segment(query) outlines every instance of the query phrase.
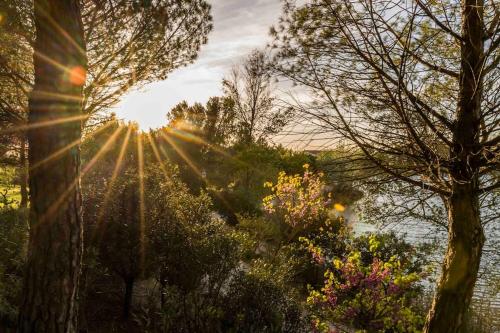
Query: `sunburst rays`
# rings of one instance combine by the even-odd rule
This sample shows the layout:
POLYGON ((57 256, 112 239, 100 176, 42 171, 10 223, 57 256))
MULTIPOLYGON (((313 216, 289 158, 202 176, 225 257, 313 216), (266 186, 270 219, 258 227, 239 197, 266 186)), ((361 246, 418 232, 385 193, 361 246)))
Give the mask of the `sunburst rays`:
MULTIPOLYGON (((43 165, 50 162, 57 160, 57 158, 61 157, 64 153, 76 146, 82 143, 82 139, 80 138, 60 149, 55 152, 42 160, 39 161, 30 166, 30 170, 34 170, 43 165)), ((108 122, 108 123, 102 126, 89 134, 89 137, 94 136, 108 128, 113 124, 112 122, 108 122)))
MULTIPOLYGON (((41 217, 38 225, 42 225, 43 223, 48 221, 56 214, 58 209, 63 205, 68 197, 73 191, 80 181, 80 177, 74 179, 68 187, 50 206, 47 210, 41 217)), ((80 175, 83 178, 92 168, 103 155, 109 150, 121 131, 123 127, 118 127, 96 154, 82 169, 80 175)))
POLYGON ((167 178, 168 179, 169 178, 169 174, 165 166, 164 162, 161 157, 159 150, 154 140, 154 139, 150 133, 148 133, 147 136, 154 155, 166 179, 167 178))
MULTIPOLYGON (((80 102, 83 100, 82 96, 78 95, 65 94, 59 93, 49 92, 38 90, 32 92, 31 97, 33 99, 50 99, 56 101, 65 102, 69 102, 71 101, 76 102, 80 102)), ((73 80, 75 83, 80 78, 74 77, 70 80, 73 80)))
POLYGON ((203 175, 199 168, 193 162, 188 154, 181 149, 171 138, 162 131, 161 130, 161 135, 169 144, 176 152, 188 165, 196 174, 198 176, 202 179, 204 179, 203 175))
POLYGON ((259 174, 264 174, 261 170, 250 164, 242 160, 237 158, 229 153, 223 148, 209 142, 201 137, 189 132, 187 132, 181 129, 170 127, 165 128, 166 134, 162 134, 162 136, 171 135, 182 140, 186 142, 197 144, 197 145, 207 147, 218 154, 237 162, 251 169, 259 174))
POLYGON ((144 267, 145 257, 145 199, 144 180, 145 176, 144 171, 144 152, 143 148, 142 135, 141 133, 137 133, 137 140, 138 168, 139 190, 139 213, 140 251, 140 267, 144 267))
MULTIPOLYGON (((123 169, 126 156, 130 146, 132 135, 136 137, 137 143, 136 152, 137 156, 138 204, 139 211, 138 216, 140 245, 139 256, 139 263, 144 266, 146 251, 146 193, 147 189, 146 182, 145 148, 149 149, 162 171, 164 177, 168 180, 171 176, 165 162, 168 157, 162 146, 157 145, 157 137, 149 133, 141 133, 132 125, 119 125, 109 136, 92 158, 83 166, 80 174, 81 178, 86 177, 99 160, 115 145, 120 145, 116 159, 113 166, 111 175, 106 185, 105 192, 99 205, 99 211, 96 216, 95 227, 91 236, 91 242, 99 241, 99 234, 105 230, 101 228, 105 222, 106 211, 109 207, 113 193, 114 185, 123 169), (126 128, 126 133, 122 136, 124 140, 117 140, 126 128)), ((158 138, 160 138, 179 155, 187 165, 206 185, 210 186, 209 180, 204 175, 201 167, 193 160, 188 152, 184 150, 176 139, 203 147, 208 147, 213 151, 226 157, 235 158, 222 148, 208 142, 202 137, 173 128, 167 128, 159 131, 158 138)), ((58 210, 75 188, 80 180, 76 178, 70 185, 52 204, 42 218, 43 222, 49 220, 58 210)), ((82 143, 81 139, 73 142, 30 167, 36 169, 52 161, 62 157, 67 151, 82 143)), ((73 117, 45 122, 36 126, 48 126, 77 120, 73 117)), ((90 136, 101 134, 116 122, 110 122, 91 132, 90 136)), ((227 207, 231 210, 231 205, 216 191, 212 193, 227 207)))
POLYGON ((48 13, 46 9, 42 6, 37 6, 37 10, 44 14, 45 17, 48 21, 55 29, 57 31, 71 44, 76 48, 81 55, 86 55, 86 52, 80 43, 79 43, 63 28, 61 26, 53 17, 52 15, 48 13))
POLYGON ((110 201, 113 187, 121 169, 124 161, 125 154, 129 144, 133 128, 129 125, 120 149, 119 154, 110 178, 107 184, 107 188, 103 199, 101 207, 97 216, 97 218, 94 232, 91 238, 94 241, 97 235, 97 231, 99 230, 105 215, 107 206, 108 206, 110 201))
MULTIPOLYGON (((166 129, 168 132, 167 134, 163 131, 160 132, 161 135, 188 165, 205 184, 210 187, 210 182, 191 159, 189 155, 185 152, 170 138, 168 134, 174 132, 170 127, 166 129)), ((186 141, 195 143, 199 145, 210 146, 208 147, 215 146, 205 141, 200 137, 193 135, 181 135, 181 132, 177 132, 176 137, 180 138, 186 141)), ((219 200, 230 210, 232 211, 232 206, 228 203, 226 199, 216 191, 213 191, 212 194, 216 195, 219 200)), ((216 151, 220 153, 224 150, 218 148, 216 151)), ((225 156, 231 156, 225 152, 224 153, 225 156)))
POLYGON ((78 116, 63 117, 59 117, 54 119, 37 122, 23 125, 4 129, 0 130, 0 134, 5 134, 31 130, 44 127, 49 127, 63 124, 68 123, 82 121, 87 119, 90 117, 87 115, 76 115, 78 116))
POLYGON ((184 130, 172 127, 164 128, 170 136, 171 135, 184 141, 207 147, 216 152, 226 157, 234 158, 222 148, 216 145, 211 143, 199 136, 189 132, 184 131, 184 130))

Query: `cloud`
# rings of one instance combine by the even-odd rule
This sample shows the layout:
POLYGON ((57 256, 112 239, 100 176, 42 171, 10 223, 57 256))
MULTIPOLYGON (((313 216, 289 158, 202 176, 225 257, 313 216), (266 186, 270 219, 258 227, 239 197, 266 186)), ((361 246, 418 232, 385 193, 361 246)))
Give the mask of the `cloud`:
POLYGON ((176 70, 164 81, 151 84, 138 91, 134 91, 126 95, 114 111, 119 117, 138 122, 143 129, 154 128, 165 124, 165 115, 174 106, 184 100, 191 103, 207 101, 210 97, 221 94, 221 80, 230 68, 242 60, 252 49, 264 47, 269 40, 268 33, 269 29, 279 18, 281 7, 280 0, 211 0, 214 22, 214 30, 209 37, 209 43, 203 47, 196 64, 176 70))

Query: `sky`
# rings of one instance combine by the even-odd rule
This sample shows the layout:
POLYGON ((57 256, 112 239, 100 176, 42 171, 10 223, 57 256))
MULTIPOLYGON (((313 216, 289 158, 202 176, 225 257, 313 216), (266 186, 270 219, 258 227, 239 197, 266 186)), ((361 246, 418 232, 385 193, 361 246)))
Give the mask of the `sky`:
POLYGON ((222 95, 221 82, 233 66, 241 62, 253 49, 265 47, 269 39, 269 28, 278 21, 281 11, 280 0, 211 0, 214 28, 209 37, 208 44, 203 46, 196 62, 186 67, 175 70, 166 80, 147 85, 139 90, 128 92, 114 110, 119 118, 132 121, 136 121, 143 130, 159 127, 166 124, 166 115, 171 108, 184 100, 191 104, 195 102, 205 103, 211 96, 218 96, 222 95))

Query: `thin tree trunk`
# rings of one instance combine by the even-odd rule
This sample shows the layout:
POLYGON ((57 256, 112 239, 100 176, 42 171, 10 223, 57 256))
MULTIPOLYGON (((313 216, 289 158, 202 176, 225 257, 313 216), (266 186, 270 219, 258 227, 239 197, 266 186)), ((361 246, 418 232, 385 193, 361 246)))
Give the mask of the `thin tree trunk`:
MULTIPOLYGON (((30 170, 30 239, 18 331, 42 333, 46 332, 71 333, 77 331, 77 292, 81 267, 82 245, 82 222, 81 197, 79 180, 80 170, 80 154, 79 147, 73 147, 55 159, 30 170)), ((79 0, 34 0, 34 15, 36 31, 36 41, 34 47, 35 84, 29 102, 29 124, 34 124, 69 119, 60 123, 34 127, 28 131, 30 165, 34 165, 81 137, 82 93, 87 65, 79 0)))
POLYGON ((133 294, 133 290, 135 281, 133 278, 130 278, 125 280, 125 293, 124 297, 123 316, 125 320, 129 319, 132 305, 133 294))
POLYGON ((460 86, 458 107, 453 136, 453 146, 450 153, 455 166, 452 171, 452 193, 447 203, 449 219, 448 246, 441 277, 431 309, 428 315, 426 324, 424 328, 424 333, 456 333, 462 330, 466 313, 470 304, 478 274, 482 250, 485 239, 480 217, 479 194, 479 171, 477 160, 481 154, 478 152, 481 114, 481 104, 483 88, 484 40, 483 24, 484 8, 484 0, 462 0, 462 26, 460 86))
POLYGON ((166 279, 160 277, 159 281, 160 287, 160 309, 163 311, 165 307, 166 303, 166 289, 167 283, 166 279))
POLYGON ((20 186, 21 198, 20 207, 25 209, 28 205, 28 166, 26 152, 26 137, 23 132, 21 139, 20 150, 20 186))

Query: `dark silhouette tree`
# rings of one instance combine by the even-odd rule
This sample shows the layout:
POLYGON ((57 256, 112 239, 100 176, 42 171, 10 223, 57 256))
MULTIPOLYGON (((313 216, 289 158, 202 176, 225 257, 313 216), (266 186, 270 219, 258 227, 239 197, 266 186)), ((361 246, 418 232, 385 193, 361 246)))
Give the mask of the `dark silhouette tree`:
POLYGON ((175 106, 168 114, 169 124, 167 125, 173 129, 192 134, 204 141, 206 145, 215 145, 224 146, 230 143, 233 139, 235 128, 235 118, 234 101, 226 97, 213 97, 208 100, 205 106, 198 103, 191 106, 184 101, 175 106))
POLYGON ((261 51, 255 50, 250 54, 240 66, 235 66, 231 72, 230 76, 223 80, 223 86, 226 96, 233 100, 235 105, 235 111, 236 129, 239 142, 247 144, 266 141, 272 135, 277 133, 282 130, 289 120, 289 109, 280 106, 277 99, 274 95, 274 89, 268 66, 268 59, 265 53, 261 51))

